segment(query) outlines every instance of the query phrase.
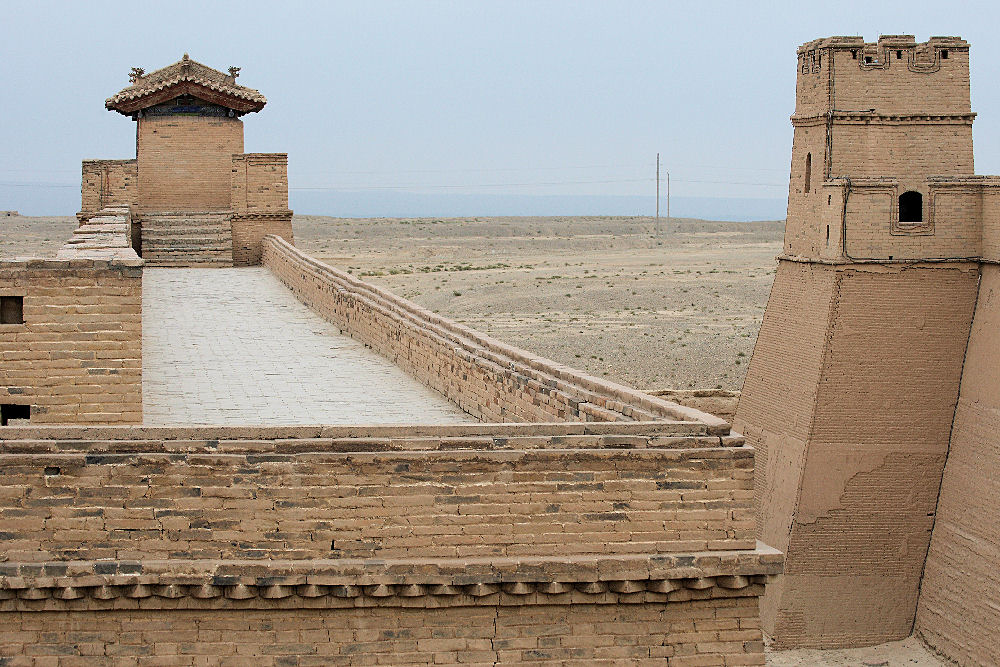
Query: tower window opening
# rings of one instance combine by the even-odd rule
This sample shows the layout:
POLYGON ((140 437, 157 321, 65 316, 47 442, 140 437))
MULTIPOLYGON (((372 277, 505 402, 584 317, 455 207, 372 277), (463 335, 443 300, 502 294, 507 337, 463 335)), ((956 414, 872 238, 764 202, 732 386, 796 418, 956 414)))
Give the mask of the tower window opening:
POLYGON ((873 62, 873 58, 870 56, 865 56, 864 60, 865 64, 872 64, 873 62))
POLYGON ((0 407, 0 426, 6 426, 10 420, 30 420, 30 405, 8 404, 2 404, 0 407))
POLYGON ((949 54, 948 50, 942 50, 941 53, 941 58, 943 59, 947 59, 949 58, 949 54))
POLYGON ((899 223, 918 223, 923 222, 922 197, 921 193, 914 191, 907 191, 899 196, 899 223))
POLYGON ((851 52, 852 58, 856 60, 858 54, 856 50, 852 50, 851 52))
POLYGON ((902 52, 901 50, 897 50, 896 52, 897 60, 902 59, 902 52))
POLYGON ((811 153, 808 153, 806 157, 805 166, 805 175, 804 192, 809 193, 811 189, 811 153))
POLYGON ((0 324, 24 324, 23 313, 23 296, 0 296, 0 324))

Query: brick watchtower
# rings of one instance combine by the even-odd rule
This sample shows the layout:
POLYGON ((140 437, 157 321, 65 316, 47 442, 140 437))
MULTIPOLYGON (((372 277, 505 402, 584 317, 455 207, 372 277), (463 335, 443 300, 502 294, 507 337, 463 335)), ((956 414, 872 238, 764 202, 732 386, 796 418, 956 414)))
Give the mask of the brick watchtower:
POLYGON ((236 84, 240 68, 230 67, 228 75, 192 60, 186 53, 179 62, 147 74, 140 68, 132 68, 131 85, 106 100, 106 108, 136 120, 136 160, 96 160, 84 161, 81 220, 108 206, 127 204, 133 207, 133 216, 141 225, 141 253, 147 263, 177 265, 225 265, 259 263, 261 238, 267 233, 278 233, 291 241, 291 213, 287 205, 287 154, 244 154, 243 115, 262 110, 267 101, 259 91, 236 84))
POLYGON ((996 205, 990 179, 974 177, 968 43, 956 37, 936 37, 919 44, 910 36, 883 36, 874 44, 857 37, 836 37, 809 42, 799 48, 794 134, 784 249, 734 425, 757 450, 758 538, 787 553, 785 575, 762 599, 763 624, 778 646, 845 646, 899 639, 910 634, 935 514, 977 294, 984 237, 984 210, 996 205))

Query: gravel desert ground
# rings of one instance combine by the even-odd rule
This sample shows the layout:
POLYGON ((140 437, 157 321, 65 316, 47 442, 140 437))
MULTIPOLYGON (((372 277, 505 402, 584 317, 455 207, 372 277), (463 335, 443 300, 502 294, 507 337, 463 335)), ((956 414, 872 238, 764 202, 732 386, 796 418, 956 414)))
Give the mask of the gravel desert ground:
POLYGON ((295 216, 296 244, 316 257, 504 341, 589 372, 639 388, 740 389, 764 311, 783 234, 782 222, 717 222, 660 218, 590 217, 422 219, 344 219, 313 216, 295 216))

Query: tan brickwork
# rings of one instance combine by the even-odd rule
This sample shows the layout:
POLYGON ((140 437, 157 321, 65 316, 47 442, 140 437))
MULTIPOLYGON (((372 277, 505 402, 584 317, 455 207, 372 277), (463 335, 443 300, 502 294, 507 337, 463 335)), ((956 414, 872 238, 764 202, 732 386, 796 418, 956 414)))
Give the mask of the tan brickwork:
MULTIPOLYGON (((995 240, 997 178, 973 176, 967 44, 958 38, 935 38, 921 45, 908 36, 888 36, 871 45, 858 38, 832 38, 809 43, 799 49, 797 96, 785 247, 733 425, 756 450, 758 537, 788 554, 785 575, 762 597, 762 622, 777 646, 855 646, 902 638, 912 631, 919 593, 940 613, 943 599, 954 600, 953 593, 940 591, 944 577, 920 583, 932 527, 944 553, 953 540, 935 520, 941 478, 949 448, 962 374, 978 334, 970 331, 980 280, 980 262, 995 240), (901 219, 899 198, 908 190, 921 193, 920 220, 901 219)), ((947 647, 955 643, 955 626, 927 631, 947 647)), ((995 580, 974 584, 986 599, 996 598, 995 580)), ((987 548, 977 568, 995 570, 987 548)), ((976 417, 968 417, 967 432, 980 428, 976 417)), ((971 617, 954 606, 951 619, 971 617)), ((982 480, 963 480, 967 483, 982 489, 982 480)))
POLYGON ((525 607, 482 606, 435 609, 377 607, 352 611, 298 610, 278 613, 273 610, 236 610, 223 615, 213 611, 160 612, 136 611, 0 614, 0 651, 22 656, 8 665, 77 665, 150 666, 215 664, 228 667, 466 664, 473 665, 661 665, 673 667, 764 665, 763 647, 753 598, 668 604, 560 604, 525 607))
POLYGON ((60 655, 72 664, 193 664, 210 659, 221 664, 443 664, 470 663, 763 665, 763 646, 756 602, 768 578, 780 571, 782 556, 752 540, 752 450, 683 423, 656 422, 643 424, 464 425, 412 427, 233 427, 143 428, 23 427, 0 430, 1 517, 11 545, 0 568, 0 653, 20 664, 43 664, 60 655))
POLYGON ((916 631, 933 647, 965 665, 1000 664, 1000 646, 997 642, 995 629, 1000 626, 1000 575, 1000 536, 997 517, 997 499, 1000 495, 1000 480, 995 472, 1000 468, 1000 394, 997 383, 1000 372, 1000 266, 985 264, 965 365, 947 464, 944 473, 934 530, 926 565, 917 616, 916 631))
POLYGON ((232 201, 234 213, 232 220, 233 254, 236 265, 257 265, 261 263, 262 239, 272 233, 293 244, 292 214, 288 206, 287 154, 242 154, 233 156, 232 171, 232 201))
POLYGON ((130 246, 130 217, 128 209, 106 209, 88 218, 53 260, 21 259, 0 261, 0 296, 14 296, 23 298, 23 323, 0 325, 0 403, 30 406, 30 421, 42 423, 142 423, 141 330, 142 263, 130 246))
POLYGON ((84 160, 82 164, 81 201, 80 219, 85 219, 105 208, 115 206, 136 206, 138 202, 138 180, 137 161, 133 160, 84 160))
POLYGON ((138 119, 137 157, 139 181, 139 207, 141 212, 174 211, 196 211, 231 210, 231 170, 233 154, 243 153, 243 122, 237 118, 166 116, 148 116, 138 119))
POLYGON ((162 559, 173 557, 302 559, 307 558, 402 558, 417 552, 424 558, 637 553, 746 549, 755 548, 752 502, 752 451, 745 447, 691 448, 621 452, 610 450, 451 452, 430 450, 450 442, 427 440, 421 453, 321 453, 322 443, 301 443, 318 449, 312 454, 177 454, 149 446, 141 456, 118 455, 105 459, 82 453, 49 457, 5 455, 2 479, 9 493, 0 499, 0 516, 5 516, 5 554, 9 560, 39 561, 81 558, 162 559), (55 476, 43 470, 51 463, 60 469, 55 476))
POLYGON ((151 73, 132 71, 132 85, 105 101, 107 108, 129 116, 137 123, 136 160, 87 160, 83 165, 81 221, 106 206, 133 205, 138 223, 143 229, 144 246, 137 245, 151 265, 174 266, 223 266, 260 264, 262 237, 272 233, 292 242, 291 212, 288 207, 287 154, 243 154, 243 114, 261 110, 267 101, 259 92, 236 84, 236 73, 226 75, 185 57, 179 62, 151 73))
POLYGON ((690 419, 707 425, 713 433, 728 434, 730 425, 720 418, 583 373, 506 344, 429 311, 409 301, 313 259, 276 236, 265 237, 263 263, 305 304, 449 399, 471 415, 486 422, 611 421, 690 419))

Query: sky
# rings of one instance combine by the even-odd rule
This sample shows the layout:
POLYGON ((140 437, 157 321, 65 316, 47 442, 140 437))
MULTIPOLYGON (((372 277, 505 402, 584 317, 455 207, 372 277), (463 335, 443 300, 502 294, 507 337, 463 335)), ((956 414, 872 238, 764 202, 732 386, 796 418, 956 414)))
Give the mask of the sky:
POLYGON ((977 173, 1000 173, 1000 41, 996 37, 1000 3, 881 0, 877 3, 576 1, 277 2, 12 2, 4 0, 5 34, 0 43, 0 207, 37 215, 72 215, 79 207, 80 160, 87 158, 134 158, 135 130, 132 120, 104 109, 104 100, 126 86, 133 65, 151 71, 180 60, 182 53, 224 72, 231 64, 242 68, 239 83, 259 90, 270 100, 262 112, 244 116, 247 152, 288 152, 291 207, 299 212, 335 215, 554 214, 653 214, 655 207, 655 160, 660 152, 663 185, 669 171, 675 216, 719 209, 754 210, 752 217, 781 217, 787 192, 795 85, 795 48, 803 42, 829 35, 860 35, 873 42, 880 34, 959 35, 971 42, 973 110, 979 113, 974 130, 977 173))

